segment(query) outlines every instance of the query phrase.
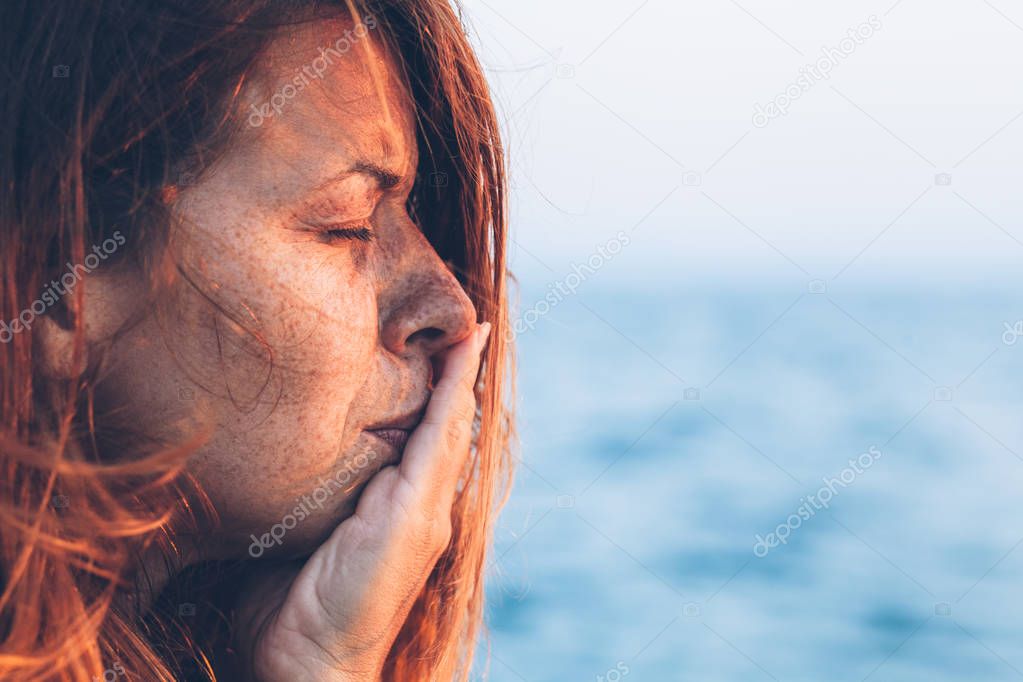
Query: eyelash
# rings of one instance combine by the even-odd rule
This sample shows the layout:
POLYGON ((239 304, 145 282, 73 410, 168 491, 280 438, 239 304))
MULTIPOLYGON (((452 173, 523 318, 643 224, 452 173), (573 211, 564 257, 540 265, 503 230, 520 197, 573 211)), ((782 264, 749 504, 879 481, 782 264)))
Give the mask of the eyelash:
POLYGON ((356 240, 364 242, 371 242, 375 237, 373 231, 366 227, 346 227, 342 228, 333 228, 322 233, 325 240, 331 242, 346 240, 356 240))

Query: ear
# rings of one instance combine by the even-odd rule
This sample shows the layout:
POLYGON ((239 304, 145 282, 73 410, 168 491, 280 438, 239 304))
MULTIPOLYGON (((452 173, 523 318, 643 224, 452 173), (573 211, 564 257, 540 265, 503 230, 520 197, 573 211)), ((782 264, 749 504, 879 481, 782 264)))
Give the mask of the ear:
MULTIPOLYGON (((36 319, 34 334, 38 365, 43 375, 51 379, 73 379, 75 374, 73 363, 74 344, 75 330, 63 323, 58 321, 51 313, 36 319)), ((80 367, 86 367, 88 361, 86 348, 86 356, 81 359, 80 367)))
POLYGON ((134 292, 144 291, 140 274, 110 269, 84 273, 67 287, 53 281, 47 291, 59 293, 55 303, 43 314, 37 317, 33 325, 34 343, 39 367, 43 375, 53 379, 74 379, 96 359, 98 346, 110 341, 138 307, 139 301, 134 292), (84 303, 81 313, 85 337, 81 356, 76 366, 74 355, 76 339, 76 331, 66 304, 80 286, 84 293, 84 303))

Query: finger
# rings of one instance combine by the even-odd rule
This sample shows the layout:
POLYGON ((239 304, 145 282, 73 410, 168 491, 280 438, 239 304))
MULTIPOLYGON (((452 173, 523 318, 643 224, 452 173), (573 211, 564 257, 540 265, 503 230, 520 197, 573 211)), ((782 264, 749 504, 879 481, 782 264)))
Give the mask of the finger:
POLYGON ((489 323, 478 326, 473 334, 449 349, 444 361, 443 373, 437 383, 422 421, 410 437, 400 465, 400 474, 421 492, 448 491, 453 492, 467 452, 476 405, 474 391, 479 369, 481 353, 490 329, 489 323))

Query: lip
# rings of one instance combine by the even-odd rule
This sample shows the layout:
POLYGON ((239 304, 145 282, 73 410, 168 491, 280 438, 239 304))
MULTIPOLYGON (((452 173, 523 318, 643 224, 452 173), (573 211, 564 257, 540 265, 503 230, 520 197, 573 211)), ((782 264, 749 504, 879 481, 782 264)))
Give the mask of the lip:
POLYGON ((402 452, 411 434, 411 430, 398 428, 382 428, 380 429, 369 429, 367 432, 393 446, 399 453, 402 452))
POLYGON ((425 406, 378 425, 365 429, 366 432, 393 446, 398 452, 402 452, 412 432, 421 421, 425 412, 425 406))

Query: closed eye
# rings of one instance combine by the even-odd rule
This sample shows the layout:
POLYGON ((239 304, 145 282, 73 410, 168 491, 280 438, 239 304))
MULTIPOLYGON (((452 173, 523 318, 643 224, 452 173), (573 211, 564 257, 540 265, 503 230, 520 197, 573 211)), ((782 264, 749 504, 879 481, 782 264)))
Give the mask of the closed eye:
POLYGON ((371 242, 375 237, 373 231, 366 227, 342 227, 329 229, 322 233, 327 241, 352 240, 357 240, 365 242, 371 242))

